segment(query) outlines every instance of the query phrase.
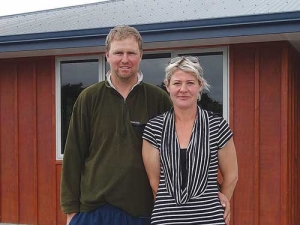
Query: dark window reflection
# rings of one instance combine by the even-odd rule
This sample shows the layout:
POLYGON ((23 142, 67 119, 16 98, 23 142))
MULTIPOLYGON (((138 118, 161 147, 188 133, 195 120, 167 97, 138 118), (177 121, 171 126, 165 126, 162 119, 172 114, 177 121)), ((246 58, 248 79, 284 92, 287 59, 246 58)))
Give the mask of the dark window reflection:
POLYGON ((90 85, 95 83, 99 81, 99 73, 98 69, 99 65, 99 61, 95 59, 96 60, 87 60, 65 61, 61 62, 60 68, 61 82, 61 131, 62 137, 61 141, 62 145, 62 153, 63 155, 64 147, 65 143, 69 125, 70 118, 72 113, 73 106, 78 96, 83 89, 90 85))
POLYGON ((169 62, 171 57, 171 53, 165 53, 163 54, 144 54, 142 60, 140 64, 140 69, 142 72, 144 76, 144 82, 150 83, 160 87, 164 87, 165 69, 169 62))
MULTIPOLYGON (((211 86, 209 93, 207 91, 202 94, 202 100, 198 103, 202 108, 222 114, 223 114, 223 54, 224 53, 220 52, 208 53, 195 53, 181 54, 184 55, 192 55, 198 57, 201 65, 204 71, 204 76, 205 78, 211 86)), ((163 83, 165 75, 165 68, 168 64, 172 54, 167 53, 165 54, 144 54, 143 59, 140 65, 140 69, 144 75, 144 81, 158 86, 165 90, 164 83, 163 83)))
POLYGON ((190 55, 197 56, 204 71, 204 77, 208 82, 211 86, 209 92, 203 92, 201 100, 198 104, 203 108, 217 113, 223 114, 223 54, 224 53, 220 52, 208 53, 196 53, 182 54, 185 55, 190 55))

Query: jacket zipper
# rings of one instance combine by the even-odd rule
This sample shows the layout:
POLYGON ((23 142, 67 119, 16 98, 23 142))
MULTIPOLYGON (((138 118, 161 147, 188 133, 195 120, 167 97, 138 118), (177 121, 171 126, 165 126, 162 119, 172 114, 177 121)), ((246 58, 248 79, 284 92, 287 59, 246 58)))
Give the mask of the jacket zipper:
POLYGON ((126 134, 126 122, 128 110, 127 107, 126 99, 124 99, 123 112, 122 111, 123 123, 121 133, 122 136, 125 136, 126 134))

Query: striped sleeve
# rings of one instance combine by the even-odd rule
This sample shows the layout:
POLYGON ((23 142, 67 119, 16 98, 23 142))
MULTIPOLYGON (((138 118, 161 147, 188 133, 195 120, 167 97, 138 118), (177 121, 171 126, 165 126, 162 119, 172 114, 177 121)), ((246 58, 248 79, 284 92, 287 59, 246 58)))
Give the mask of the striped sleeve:
POLYGON ((146 140, 154 147, 158 149, 160 148, 161 135, 162 131, 162 126, 163 120, 162 116, 157 116, 149 121, 146 125, 144 130, 142 138, 145 140, 146 140))
POLYGON ((218 144, 219 148, 223 148, 227 143, 229 140, 233 135, 233 133, 230 128, 226 120, 222 117, 220 117, 220 120, 218 134, 219 139, 218 144))

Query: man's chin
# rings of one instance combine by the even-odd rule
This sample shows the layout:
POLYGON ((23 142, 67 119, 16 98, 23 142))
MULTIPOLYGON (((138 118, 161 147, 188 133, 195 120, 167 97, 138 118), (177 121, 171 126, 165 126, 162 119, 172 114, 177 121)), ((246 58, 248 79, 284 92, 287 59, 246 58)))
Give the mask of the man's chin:
POLYGON ((127 73, 124 73, 116 75, 121 79, 130 79, 134 76, 136 76, 134 74, 130 73, 131 74, 127 73))

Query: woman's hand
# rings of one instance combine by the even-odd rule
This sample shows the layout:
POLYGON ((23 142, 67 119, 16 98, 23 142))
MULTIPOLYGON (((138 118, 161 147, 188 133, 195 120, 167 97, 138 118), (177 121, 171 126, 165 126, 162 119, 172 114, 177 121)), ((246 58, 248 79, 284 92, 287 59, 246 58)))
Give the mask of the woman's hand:
POLYGON ((223 193, 220 192, 218 193, 219 199, 221 203, 224 208, 224 219, 226 224, 229 225, 230 219, 230 203, 228 199, 223 193))

